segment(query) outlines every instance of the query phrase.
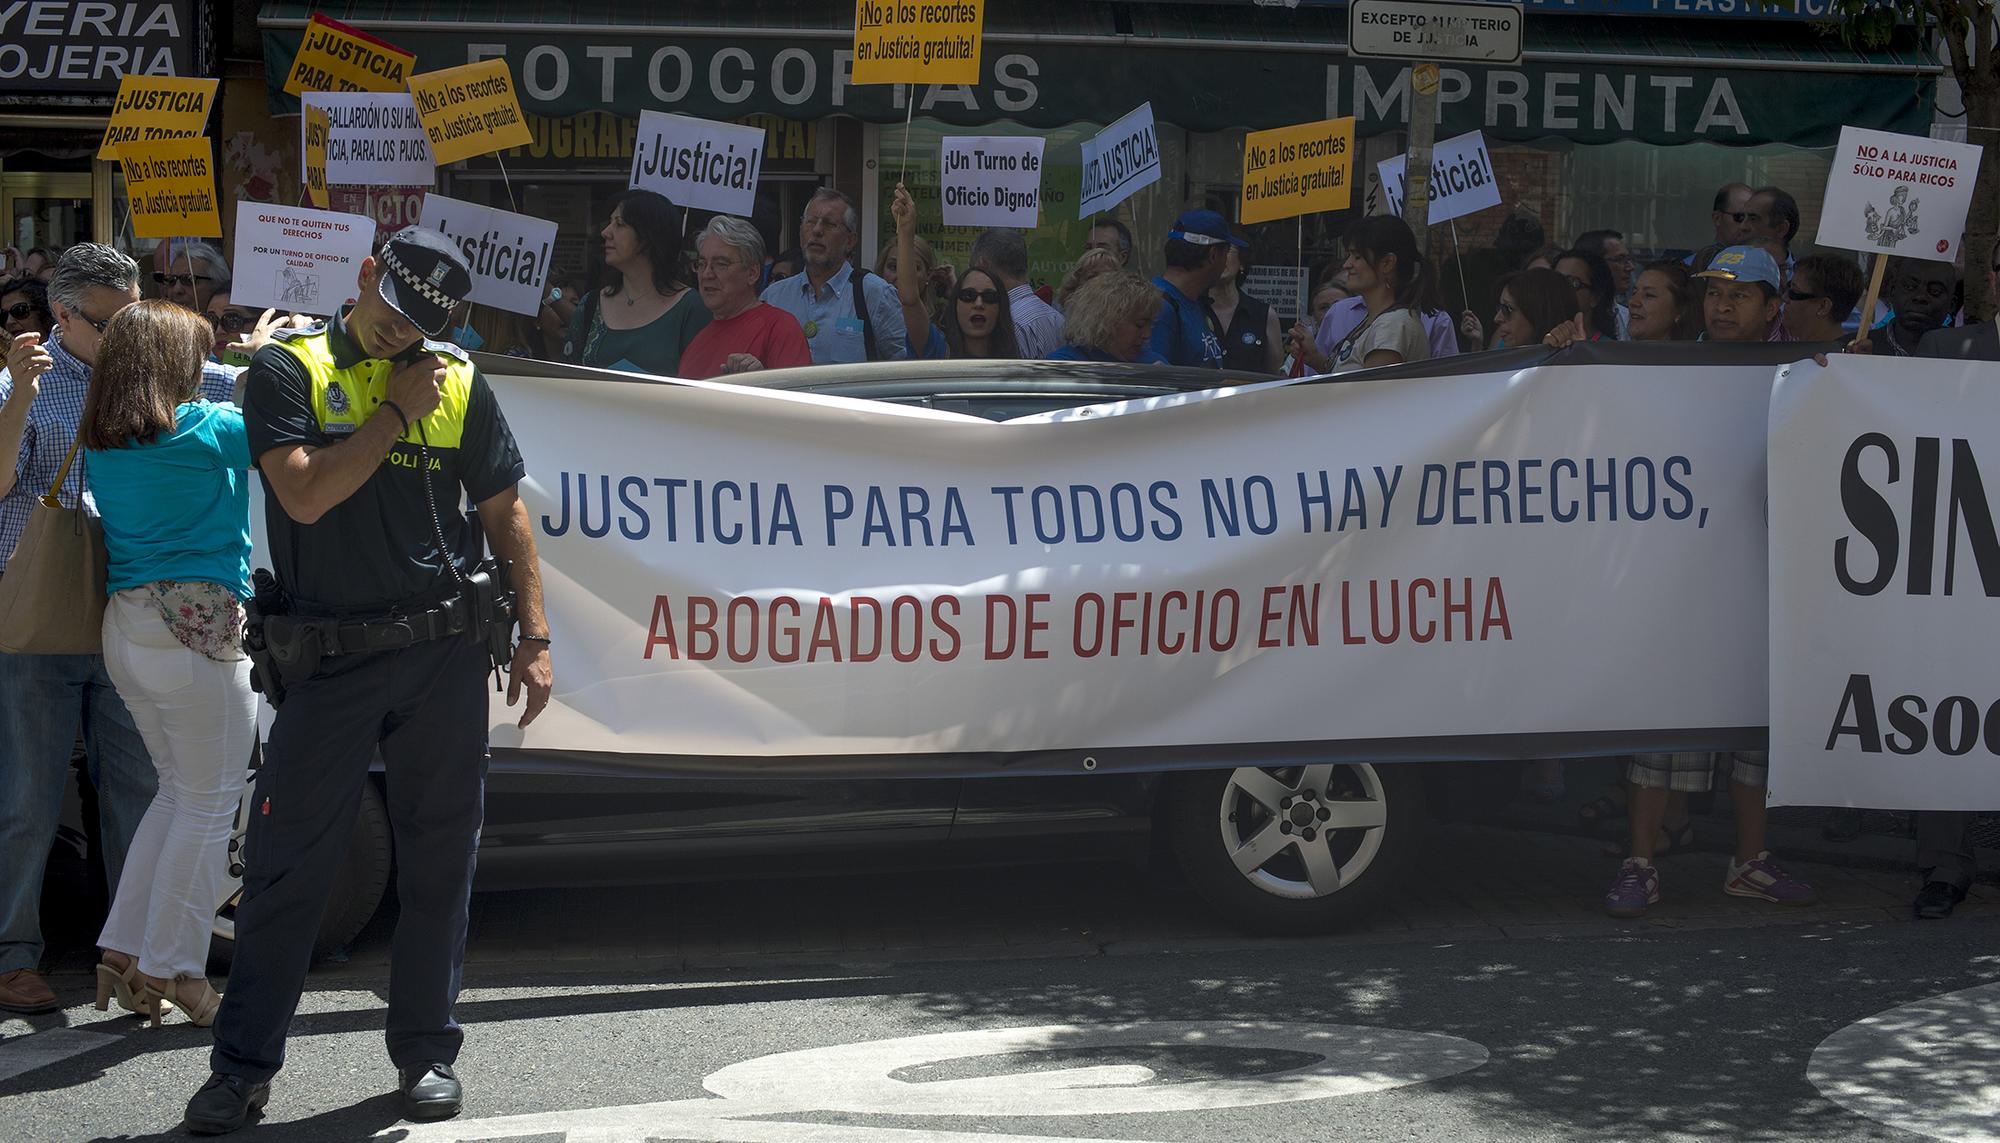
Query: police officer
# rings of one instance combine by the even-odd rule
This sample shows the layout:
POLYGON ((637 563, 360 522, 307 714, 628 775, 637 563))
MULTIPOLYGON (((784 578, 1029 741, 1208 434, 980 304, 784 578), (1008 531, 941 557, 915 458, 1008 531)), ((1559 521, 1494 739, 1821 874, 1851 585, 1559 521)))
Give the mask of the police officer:
POLYGON ((259 668, 267 691, 283 690, 255 789, 233 971, 214 1030, 213 1075, 188 1104, 185 1125, 197 1134, 221 1134, 242 1127, 266 1102, 304 982, 319 919, 344 852, 375 748, 384 760, 402 909, 393 940, 386 1037, 407 1117, 432 1120, 457 1114, 463 1092, 452 1070, 463 1036, 452 1012, 460 985, 471 879, 482 815, 489 672, 497 665, 481 621, 480 532, 511 569, 521 634, 510 660, 509 706, 526 694, 525 727, 547 703, 553 680, 536 554, 527 511, 516 494, 524 463, 488 384, 457 346, 437 341, 472 282, 461 254, 436 232, 412 228, 397 233, 360 270, 357 301, 328 323, 282 334, 251 361, 244 404, 252 455, 264 479, 270 548, 283 604, 263 594, 257 602, 274 677, 259 668), (459 507, 467 497, 476 507, 478 530, 459 507))

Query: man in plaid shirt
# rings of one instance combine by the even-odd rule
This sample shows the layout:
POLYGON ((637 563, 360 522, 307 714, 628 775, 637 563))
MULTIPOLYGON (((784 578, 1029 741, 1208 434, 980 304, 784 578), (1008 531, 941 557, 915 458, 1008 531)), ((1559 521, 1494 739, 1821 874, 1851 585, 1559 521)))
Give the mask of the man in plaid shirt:
MULTIPOLYGON (((60 810, 66 774, 80 722, 87 746, 88 774, 96 790, 108 882, 116 886, 130 840, 156 792, 155 771, 132 720, 106 672, 102 655, 0 655, 0 1010, 23 1013, 54 1011, 61 1005, 37 969, 45 948, 39 928, 39 893, 60 810)), ((48 290, 56 327, 45 345, 36 334, 24 334, 7 346, 6 369, 0 373, 0 562, 11 558, 34 504, 47 493, 76 435, 101 336, 114 313, 139 299, 139 270, 134 260, 107 246, 85 243, 66 250, 48 290)), ((232 401, 237 370, 210 363, 205 369, 200 393, 211 401, 232 401)), ((84 465, 73 464, 61 491, 64 502, 92 505, 84 465)))

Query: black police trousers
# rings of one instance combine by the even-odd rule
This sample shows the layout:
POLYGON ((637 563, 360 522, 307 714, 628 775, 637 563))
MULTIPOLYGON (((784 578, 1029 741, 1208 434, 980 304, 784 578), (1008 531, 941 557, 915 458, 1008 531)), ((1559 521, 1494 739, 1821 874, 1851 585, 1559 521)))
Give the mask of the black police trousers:
POLYGON ((291 685, 275 717, 254 789, 243 896, 236 913, 236 951, 215 1030, 212 1071, 267 1081, 283 1065, 286 1035, 300 998, 318 926, 350 839, 374 749, 379 744, 386 771, 386 805, 394 836, 400 914, 393 939, 386 1034, 389 1057, 396 1066, 455 1062, 463 1035, 452 1014, 461 981, 470 889, 483 810, 490 662, 482 644, 464 635, 393 650, 326 658, 313 677, 291 685))

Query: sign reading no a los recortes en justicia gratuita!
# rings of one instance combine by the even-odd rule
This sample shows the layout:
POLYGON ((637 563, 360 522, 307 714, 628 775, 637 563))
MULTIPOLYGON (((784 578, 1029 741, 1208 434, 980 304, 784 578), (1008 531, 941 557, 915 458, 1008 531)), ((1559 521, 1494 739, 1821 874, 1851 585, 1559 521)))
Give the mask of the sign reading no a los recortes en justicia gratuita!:
POLYGON ((629 186, 658 192, 678 206, 748 217, 755 208, 756 190, 767 136, 763 129, 647 110, 642 111, 635 141, 629 186))
POLYGON ((1355 120, 1350 117, 1250 133, 1246 138, 1239 219, 1247 224, 1347 208, 1351 200, 1355 120))
POLYGON ((1434 61, 1468 61, 1490 63, 1515 63, 1521 57, 1524 16, 1519 4, 1433 0, 1352 0, 1349 11, 1349 37, 1347 50, 1350 55, 1434 61))
POLYGON ((409 88, 436 164, 443 164, 531 143, 534 138, 525 120, 506 60, 491 59, 411 76, 409 88))
POLYGON ((1961 241, 1981 158, 1981 147, 1923 137, 1844 127, 1829 176, 1817 244, 1858 251, 1945 261, 1953 260, 1961 241))

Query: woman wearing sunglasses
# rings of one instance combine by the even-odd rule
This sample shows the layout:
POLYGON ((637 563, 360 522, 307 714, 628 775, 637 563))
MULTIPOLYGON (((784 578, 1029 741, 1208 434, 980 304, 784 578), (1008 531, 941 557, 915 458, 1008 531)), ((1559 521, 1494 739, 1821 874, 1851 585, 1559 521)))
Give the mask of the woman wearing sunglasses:
POLYGON ((46 284, 35 278, 25 276, 0 282, 0 322, 3 322, 8 341, 24 333, 36 333, 47 341, 54 324, 53 314, 49 306, 46 284))
POLYGON ((984 270, 973 268, 963 273, 945 311, 944 331, 951 357, 957 359, 980 358, 1015 359, 1021 357, 1006 291, 995 278, 984 270))
POLYGON ((268 310, 261 315, 256 311, 231 304, 229 290, 223 289, 211 295, 203 314, 213 333, 212 358, 230 364, 247 364, 247 361, 227 361, 225 356, 230 346, 247 341, 259 330, 260 318, 269 318, 273 312, 268 310))

